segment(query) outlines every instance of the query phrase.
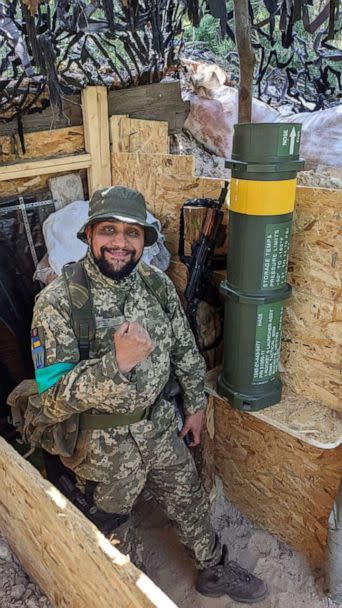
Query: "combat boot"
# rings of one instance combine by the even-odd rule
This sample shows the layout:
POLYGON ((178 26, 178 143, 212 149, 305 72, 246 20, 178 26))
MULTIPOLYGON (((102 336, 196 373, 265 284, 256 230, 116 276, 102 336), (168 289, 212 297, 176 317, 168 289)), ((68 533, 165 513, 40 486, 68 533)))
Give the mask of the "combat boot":
POLYGON ((267 585, 260 579, 247 571, 234 561, 228 561, 227 549, 224 545, 220 563, 200 571, 196 586, 196 590, 203 595, 213 597, 219 597, 223 595, 227 595, 235 601, 242 603, 250 604, 258 602, 264 599, 268 593, 267 585))

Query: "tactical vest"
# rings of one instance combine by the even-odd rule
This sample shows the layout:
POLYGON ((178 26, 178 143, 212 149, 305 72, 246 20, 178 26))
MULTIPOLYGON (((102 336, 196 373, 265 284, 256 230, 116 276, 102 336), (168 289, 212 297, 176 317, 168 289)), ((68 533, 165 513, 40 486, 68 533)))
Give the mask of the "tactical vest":
MULTIPOLYGON (((83 261, 75 262, 63 266, 63 275, 70 305, 73 328, 78 341, 81 360, 89 359, 90 344, 94 340, 96 327, 92 303, 90 286, 88 276, 84 268, 83 261)), ((100 414, 95 414, 84 412, 79 415, 79 430, 103 429, 129 425, 140 421, 148 416, 149 409, 139 409, 127 414, 122 413, 100 414)), ((167 300, 167 294, 165 284, 159 275, 154 269, 143 262, 139 263, 138 272, 144 283, 158 301, 164 312, 168 315, 167 300)))
MULTIPOLYGON (((84 360, 89 358, 90 343, 94 340, 96 328, 91 296, 91 291, 88 276, 84 268, 83 260, 68 264, 63 267, 62 272, 66 287, 71 310, 72 320, 74 332, 77 338, 80 352, 80 359, 84 360)), ((168 315, 167 300, 167 294, 165 285, 158 272, 143 262, 140 262, 138 269, 139 274, 147 288, 150 290, 161 306, 164 312, 168 315)))
MULTIPOLYGON (((107 414, 75 413, 64 421, 51 423, 44 413, 41 396, 32 390, 31 383, 29 392, 25 398, 17 399, 14 390, 9 397, 8 403, 11 407, 13 422, 22 436, 25 442, 34 447, 41 447, 52 454, 59 455, 67 466, 71 466, 71 460, 75 464, 80 456, 75 453, 81 450, 83 430, 112 428, 132 424, 146 418, 149 410, 140 410, 127 414, 107 414)), ((62 270, 70 305, 73 328, 78 341, 80 356, 80 360, 89 359, 90 345, 95 336, 95 321, 92 304, 91 291, 88 277, 82 261, 66 265, 62 270)), ((158 301, 165 313, 169 315, 166 287, 158 272, 144 263, 140 262, 138 272, 144 283, 158 301)))

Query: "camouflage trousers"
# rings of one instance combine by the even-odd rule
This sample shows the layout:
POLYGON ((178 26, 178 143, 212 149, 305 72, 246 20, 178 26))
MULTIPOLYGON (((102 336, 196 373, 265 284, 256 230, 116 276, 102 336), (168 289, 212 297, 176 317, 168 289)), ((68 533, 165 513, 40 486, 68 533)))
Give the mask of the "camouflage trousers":
MULTIPOLYGON (((193 459, 189 450, 178 436, 175 416, 168 407, 168 420, 163 419, 162 430, 159 420, 144 420, 128 427, 92 431, 86 458, 75 470, 79 487, 84 488, 87 479, 97 481, 94 497, 95 505, 108 513, 130 514, 136 500, 144 488, 148 490, 176 527, 182 542, 190 551, 196 560, 198 568, 202 569, 219 562, 221 555, 221 548, 211 524, 210 515, 210 507, 207 495, 199 479, 193 459)), ((133 562, 140 567, 141 563, 135 531, 129 520, 113 533, 120 541, 119 550, 130 555, 133 562)))

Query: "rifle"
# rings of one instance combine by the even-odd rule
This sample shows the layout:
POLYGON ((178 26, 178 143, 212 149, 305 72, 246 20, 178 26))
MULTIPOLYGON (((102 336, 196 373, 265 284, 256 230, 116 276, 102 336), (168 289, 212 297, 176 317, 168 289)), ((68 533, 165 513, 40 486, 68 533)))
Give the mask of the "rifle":
MULTIPOLYGON (((211 199, 197 199, 194 201, 190 201, 183 206, 183 211, 185 206, 207 206, 208 210, 202 226, 200 237, 192 247, 191 256, 184 256, 184 237, 180 245, 180 258, 187 266, 189 270, 189 277, 186 289, 184 293, 186 300, 186 314, 198 345, 198 336, 196 319, 198 306, 201 300, 205 300, 211 304, 215 304, 215 298, 212 291, 208 290, 208 285, 211 281, 211 276, 214 269, 224 269, 226 264, 226 256, 214 256, 213 253, 216 245, 224 214, 221 208, 225 200, 228 188, 228 182, 227 181, 221 191, 218 201, 211 199)), ((202 350, 208 350, 214 348, 218 344, 221 339, 221 334, 213 344, 202 350)), ((182 218, 181 235, 184 224, 184 218, 182 214, 182 218)))

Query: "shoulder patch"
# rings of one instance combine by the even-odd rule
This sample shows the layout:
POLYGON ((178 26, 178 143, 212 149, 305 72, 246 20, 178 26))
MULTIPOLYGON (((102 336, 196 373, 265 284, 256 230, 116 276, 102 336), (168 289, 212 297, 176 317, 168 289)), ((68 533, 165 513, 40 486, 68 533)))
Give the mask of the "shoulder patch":
POLYGON ((33 361, 35 369, 40 369, 44 368, 45 364, 45 350, 39 335, 38 328, 33 328, 31 332, 31 348, 33 361))

